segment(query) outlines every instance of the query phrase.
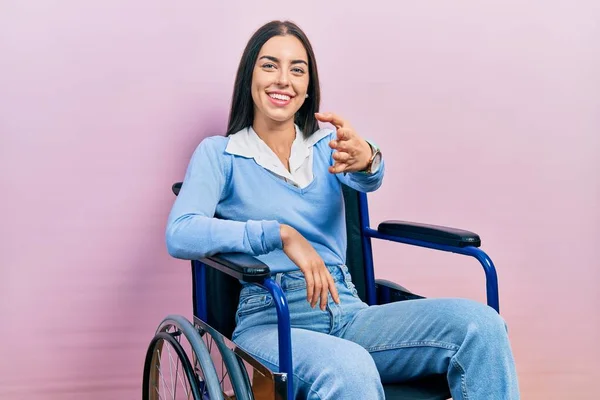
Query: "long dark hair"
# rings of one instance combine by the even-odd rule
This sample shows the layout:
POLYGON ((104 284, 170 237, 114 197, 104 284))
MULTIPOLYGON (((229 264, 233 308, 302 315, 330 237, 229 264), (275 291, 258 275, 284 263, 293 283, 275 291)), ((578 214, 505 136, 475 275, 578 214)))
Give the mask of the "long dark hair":
POLYGON ((316 60, 312 47, 306 35, 295 23, 288 21, 271 21, 257 30, 250 39, 244 51, 237 71, 229 117, 228 127, 226 135, 228 136, 252 125, 254 117, 254 105, 251 93, 251 85, 254 66, 261 48, 269 39, 275 36, 293 35, 301 41, 308 55, 309 73, 308 97, 295 115, 295 122, 302 131, 305 137, 310 136, 320 128, 313 113, 318 112, 320 101, 320 90, 316 60))

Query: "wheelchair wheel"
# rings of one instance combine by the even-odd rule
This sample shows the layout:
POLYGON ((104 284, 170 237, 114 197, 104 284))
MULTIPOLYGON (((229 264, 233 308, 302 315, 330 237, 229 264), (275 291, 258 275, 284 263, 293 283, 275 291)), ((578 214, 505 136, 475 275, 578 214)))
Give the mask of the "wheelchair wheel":
POLYGON ((175 336, 169 333, 161 332, 155 335, 150 344, 147 352, 144 369, 143 390, 143 400, 149 400, 170 399, 174 400, 179 399, 203 399, 200 386, 195 374, 192 366, 183 348, 175 336))
POLYGON ((179 316, 171 316, 163 320, 150 344, 146 356, 143 381, 143 400, 176 400, 183 399, 206 400, 224 400, 220 382, 212 360, 204 342, 192 324, 184 318, 179 316))
POLYGON ((251 388, 250 378, 242 359, 237 357, 234 353, 234 348, 238 347, 228 340, 226 340, 222 334, 201 320, 195 317, 195 326, 202 338, 210 354, 218 354, 218 357, 221 361, 220 368, 217 368, 220 384, 226 400, 231 399, 224 393, 229 393, 233 391, 236 400, 255 400, 251 388), (227 388, 231 389, 226 391, 227 388))

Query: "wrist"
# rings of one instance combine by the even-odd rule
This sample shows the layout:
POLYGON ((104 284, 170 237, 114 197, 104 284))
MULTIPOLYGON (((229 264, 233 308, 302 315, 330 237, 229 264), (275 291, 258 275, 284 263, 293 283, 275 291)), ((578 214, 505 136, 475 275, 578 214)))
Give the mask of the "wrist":
POLYGON ((360 172, 361 173, 369 175, 376 173, 381 163, 382 159, 381 151, 379 149, 377 145, 368 140, 364 140, 370 149, 370 157, 366 165, 360 172))
POLYGON ((373 155, 373 149, 369 142, 364 139, 363 140, 363 146, 365 149, 365 160, 362 167, 359 171, 366 171, 370 164, 371 159, 373 155))

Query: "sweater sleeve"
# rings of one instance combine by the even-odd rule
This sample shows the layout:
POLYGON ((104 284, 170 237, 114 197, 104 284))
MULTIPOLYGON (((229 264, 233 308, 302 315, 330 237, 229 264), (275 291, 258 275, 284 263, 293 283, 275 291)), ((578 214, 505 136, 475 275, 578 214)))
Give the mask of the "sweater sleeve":
POLYGON ((198 259, 218 253, 239 252, 257 256, 282 248, 280 225, 277 221, 233 221, 214 218, 217 205, 228 187, 232 161, 224 152, 223 137, 211 137, 203 140, 194 153, 188 166, 183 183, 168 218, 166 232, 166 243, 169 254, 175 258, 188 259, 198 259))
MULTIPOLYGON (((351 173, 341 173, 335 174, 340 182, 360 192, 372 192, 378 189, 382 185, 385 169, 384 161, 383 158, 377 171, 373 174, 368 174, 359 172, 351 173)), ((330 165, 334 165, 335 161, 333 158, 333 154, 334 150, 328 147, 331 151, 330 165)), ((333 130, 327 142, 335 139, 336 134, 333 130)))

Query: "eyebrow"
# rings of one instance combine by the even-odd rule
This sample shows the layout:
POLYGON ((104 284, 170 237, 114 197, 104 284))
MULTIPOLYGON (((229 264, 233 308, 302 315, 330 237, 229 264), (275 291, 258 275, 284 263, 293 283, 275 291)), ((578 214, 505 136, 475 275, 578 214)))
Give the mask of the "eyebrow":
MULTIPOLYGON (((265 55, 261 57, 260 56, 259 60, 264 58, 270 60, 274 62, 280 63, 280 60, 277 58, 272 56, 266 55, 265 55)), ((293 60, 292 59, 291 64, 304 64, 308 67, 308 63, 306 61, 299 59, 295 60, 293 60)))

